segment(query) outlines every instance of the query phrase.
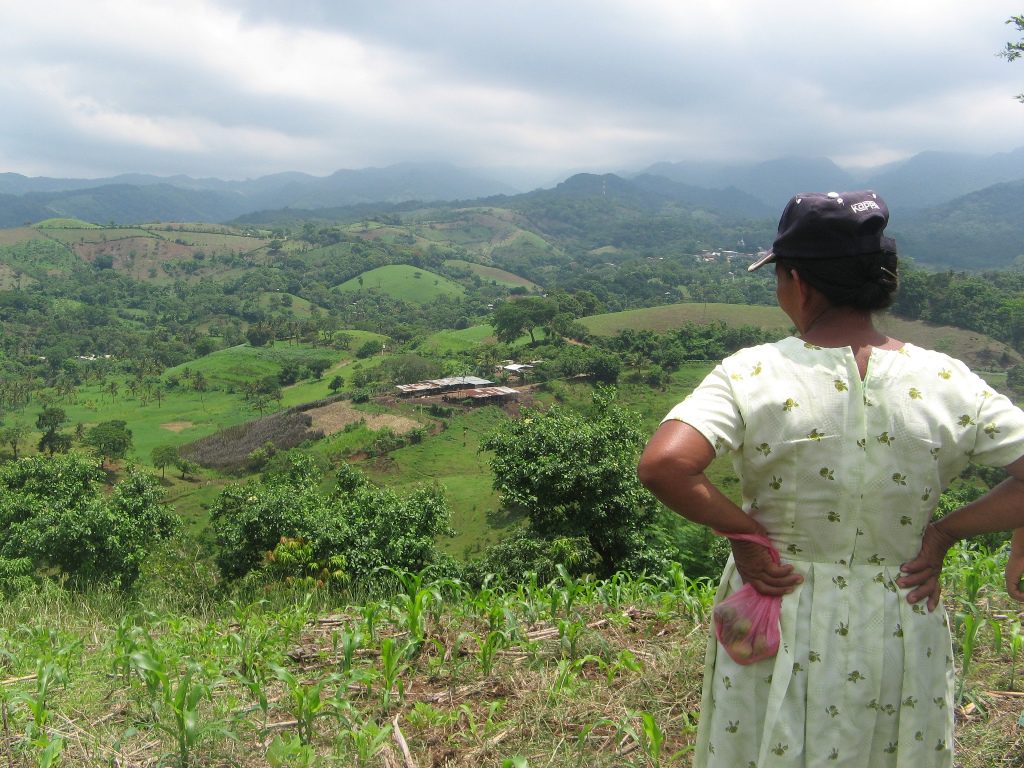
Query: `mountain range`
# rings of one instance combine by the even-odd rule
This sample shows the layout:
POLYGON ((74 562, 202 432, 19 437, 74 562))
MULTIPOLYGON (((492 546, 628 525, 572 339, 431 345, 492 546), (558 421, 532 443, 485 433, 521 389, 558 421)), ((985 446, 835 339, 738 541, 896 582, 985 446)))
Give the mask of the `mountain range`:
POLYGON ((883 194, 893 212, 890 230, 919 262, 936 266, 973 269, 1006 266, 1024 259, 1024 148, 989 156, 927 151, 900 162, 865 170, 845 170, 826 158, 786 157, 758 163, 661 162, 635 172, 615 174, 577 174, 552 188, 523 193, 485 175, 442 163, 405 163, 386 167, 338 171, 324 178, 294 171, 240 181, 180 176, 163 177, 130 173, 104 179, 60 179, 0 173, 0 227, 11 227, 55 217, 72 217, 98 223, 130 224, 157 221, 227 222, 243 219, 252 222, 302 218, 304 213, 321 219, 351 208, 408 206, 412 200, 424 203, 500 204, 514 200, 542 206, 545 200, 610 195, 641 213, 656 213, 666 204, 738 218, 774 220, 786 199, 796 191, 871 188, 883 194))

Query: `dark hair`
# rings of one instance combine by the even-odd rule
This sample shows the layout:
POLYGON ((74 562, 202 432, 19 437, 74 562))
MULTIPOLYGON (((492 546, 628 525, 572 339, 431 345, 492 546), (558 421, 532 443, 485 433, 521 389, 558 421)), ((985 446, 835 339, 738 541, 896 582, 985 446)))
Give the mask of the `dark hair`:
POLYGON ((822 259, 795 259, 776 257, 775 261, 779 268, 788 270, 795 269, 803 280, 822 293, 832 306, 849 307, 864 311, 877 311, 887 308, 893 303, 898 284, 898 270, 897 257, 895 251, 880 251, 873 253, 846 257, 822 259))

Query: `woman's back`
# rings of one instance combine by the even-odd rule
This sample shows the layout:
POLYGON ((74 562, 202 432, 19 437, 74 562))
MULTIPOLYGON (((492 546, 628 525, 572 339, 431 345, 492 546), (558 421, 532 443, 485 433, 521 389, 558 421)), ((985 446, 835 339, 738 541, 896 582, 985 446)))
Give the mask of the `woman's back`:
MULTIPOLYGON (((999 412, 1013 407, 955 359, 908 344, 896 351, 874 349, 863 381, 850 348, 821 348, 791 337, 777 343, 746 349, 723 361, 719 375, 728 382, 737 413, 720 415, 722 449, 740 447, 734 458, 742 479, 743 505, 765 527, 786 559, 853 565, 875 564, 895 567, 914 556, 941 492, 972 458, 999 465, 999 412)), ((727 401, 706 401, 699 406, 711 411, 729 407, 727 401)))

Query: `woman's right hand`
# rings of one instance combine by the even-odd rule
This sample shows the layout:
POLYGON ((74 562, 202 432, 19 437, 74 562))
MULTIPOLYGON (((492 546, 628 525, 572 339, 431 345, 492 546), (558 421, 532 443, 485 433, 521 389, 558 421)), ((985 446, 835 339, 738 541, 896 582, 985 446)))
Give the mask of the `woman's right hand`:
POLYGON ((778 564, 774 562, 768 550, 763 546, 753 542, 730 539, 735 565, 744 583, 751 584, 758 593, 773 596, 788 594, 803 581, 802 575, 794 572, 792 564, 778 564))

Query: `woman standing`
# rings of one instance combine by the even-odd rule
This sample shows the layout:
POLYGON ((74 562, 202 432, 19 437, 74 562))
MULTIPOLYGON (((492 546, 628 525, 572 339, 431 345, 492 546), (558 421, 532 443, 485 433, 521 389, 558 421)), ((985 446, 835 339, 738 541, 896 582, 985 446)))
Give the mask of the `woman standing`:
POLYGON ((796 195, 784 210, 772 251, 749 268, 775 264, 778 304, 792 320, 800 336, 739 351, 722 362, 687 399, 672 409, 645 449, 638 468, 640 478, 669 509, 723 533, 766 533, 784 560, 776 566, 763 546, 735 541, 715 599, 719 602, 747 582, 762 594, 783 595, 777 656, 749 665, 736 664, 712 639, 708 646, 695 765, 713 767, 838 766, 922 768, 953 765, 952 645, 945 611, 940 606, 938 580, 943 554, 960 537, 1024 526, 1024 414, 956 359, 891 338, 874 327, 871 313, 889 306, 898 283, 895 244, 883 234, 889 217, 885 203, 872 192, 796 195), (1007 468, 1010 478, 982 498, 935 523, 929 523, 940 494, 970 461, 1007 468), (742 509, 711 485, 703 472, 716 455, 730 453, 741 481, 742 509))

